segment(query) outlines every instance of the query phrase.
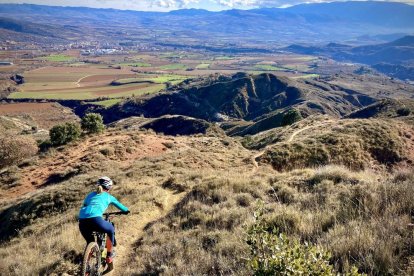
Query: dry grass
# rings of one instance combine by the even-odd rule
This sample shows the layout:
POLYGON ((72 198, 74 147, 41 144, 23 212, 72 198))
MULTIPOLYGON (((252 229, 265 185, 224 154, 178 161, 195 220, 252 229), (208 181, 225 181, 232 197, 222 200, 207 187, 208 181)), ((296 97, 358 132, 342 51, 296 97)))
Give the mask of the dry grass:
MULTIPOLYGON (((353 171, 345 166, 331 165, 313 168, 303 168, 280 173, 263 166, 255 171, 252 163, 246 162, 253 154, 229 137, 224 144, 221 137, 164 137, 172 146, 158 156, 137 157, 133 160, 124 160, 126 148, 118 149, 113 144, 114 152, 106 155, 105 146, 97 144, 94 148, 96 157, 83 159, 79 165, 83 170, 58 184, 49 186, 15 202, 0 208, 2 247, 0 251, 0 271, 6 275, 58 274, 65 272, 71 275, 76 275, 84 243, 78 231, 75 217, 83 197, 92 187, 97 176, 104 174, 113 178, 116 183, 113 193, 132 210, 131 216, 116 219, 120 255, 115 266, 121 267, 123 275, 247 275, 252 273, 245 262, 250 250, 245 242, 246 230, 253 221, 253 214, 260 202, 264 202, 265 213, 264 217, 268 224, 276 227, 290 237, 320 245, 333 254, 332 263, 339 272, 348 271, 351 265, 356 265, 361 271, 373 275, 403 275, 412 268, 414 241, 412 230, 407 227, 414 209, 412 198, 414 174, 411 170, 403 170, 392 173, 365 169, 353 171)), ((141 143, 145 143, 146 137, 157 138, 153 133, 130 133, 141 143)), ((107 135, 126 135, 122 130, 107 135)), ((60 152, 56 150, 48 158, 59 156, 60 152)))
POLYGON ((5 136, 0 136, 0 169, 11 165, 15 165, 24 160, 33 156, 37 153, 38 149, 36 142, 33 138, 20 135, 19 136, 15 135, 9 135, 5 136))
POLYGON ((405 143, 402 135, 395 126, 396 122, 377 120, 341 120, 334 124, 311 126, 298 137, 276 144, 268 149, 262 159, 263 162, 271 163, 276 170, 283 171, 288 171, 297 168, 317 167, 322 165, 335 164, 342 165, 355 170, 359 170, 370 167, 374 164, 389 167, 410 158, 405 150, 408 146, 405 143))
POLYGON ((407 258, 412 253, 409 249, 414 245, 414 241, 408 225, 410 212, 414 206, 405 192, 413 190, 412 184, 407 181, 396 183, 394 177, 381 176, 384 180, 378 181, 372 172, 353 172, 343 167, 326 167, 316 170, 295 171, 272 178, 269 174, 267 179, 235 174, 225 177, 205 173, 199 176, 199 182, 166 218, 149 227, 143 240, 136 247, 137 255, 129 262, 134 264, 128 271, 132 274, 144 274, 189 275, 193 274, 216 275, 226 274, 243 275, 251 273, 245 265, 246 245, 243 241, 246 228, 252 221, 252 215, 257 205, 256 200, 263 200, 267 211, 265 217, 268 224, 293 237, 319 244, 334 254, 332 262, 339 271, 349 271, 352 265, 359 267, 360 271, 372 274, 400 274, 407 263, 407 258))

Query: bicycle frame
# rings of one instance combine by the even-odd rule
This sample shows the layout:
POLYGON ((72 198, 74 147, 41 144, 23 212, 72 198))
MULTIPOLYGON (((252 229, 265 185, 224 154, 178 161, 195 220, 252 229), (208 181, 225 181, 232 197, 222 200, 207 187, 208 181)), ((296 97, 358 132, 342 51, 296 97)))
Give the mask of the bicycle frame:
MULTIPOLYGON (((92 248, 97 248, 99 255, 99 261, 97 261, 95 269, 97 274, 94 274, 98 276, 102 275, 101 268, 107 265, 108 266, 105 272, 110 272, 113 268, 113 263, 106 264, 106 255, 103 254, 106 248, 106 243, 107 237, 106 233, 95 232, 93 233, 95 241, 90 243, 86 246, 83 259, 84 259, 82 267, 82 275, 87 275, 94 276, 89 273, 87 274, 85 273, 89 265, 89 261, 91 256, 92 248)), ((103 215, 106 221, 111 222, 111 217, 117 215, 124 215, 127 213, 121 212, 115 212, 111 213, 104 213, 103 215)))

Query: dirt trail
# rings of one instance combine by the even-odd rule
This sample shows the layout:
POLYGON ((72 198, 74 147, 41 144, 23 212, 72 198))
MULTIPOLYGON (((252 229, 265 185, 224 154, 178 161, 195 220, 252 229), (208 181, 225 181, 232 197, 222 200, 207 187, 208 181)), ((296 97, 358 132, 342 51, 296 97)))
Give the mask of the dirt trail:
MULTIPOLYGON (((292 133, 287 140, 287 143, 292 143, 294 139, 296 136, 304 131, 314 128, 316 128, 321 127, 333 122, 332 120, 327 120, 329 121, 325 121, 319 124, 313 125, 309 125, 302 128, 292 133)), ((252 162, 254 166, 253 170, 252 168, 252 173, 254 173, 258 170, 259 166, 259 165, 257 161, 269 148, 272 145, 269 145, 264 148, 264 149, 252 156, 252 162)))
POLYGON ((116 247, 117 256, 114 263, 114 270, 108 275, 121 275, 125 274, 125 270, 128 266, 129 261, 134 257, 134 249, 143 237, 145 227, 150 223, 154 222, 166 216, 183 197, 184 197, 185 193, 181 193, 177 194, 175 191, 165 190, 166 194, 163 198, 154 199, 154 205, 151 211, 145 211, 145 213, 132 214, 127 218, 127 223, 122 225, 122 229, 116 230, 121 232, 117 232, 117 239, 120 245, 116 247))
POLYGON ((81 86, 80 84, 82 80, 91 76, 95 76, 93 75, 88 75, 86 76, 85 76, 79 79, 76 83, 77 88, 78 87, 82 87, 81 86))
MULTIPOLYGON (((19 185, 3 191, 0 195, 0 200, 13 199, 29 193, 37 189, 50 184, 51 178, 57 174, 69 173, 73 171, 83 163, 88 164, 87 158, 98 153, 100 149, 110 146, 114 148, 118 146, 130 147, 133 150, 129 152, 124 152, 120 155, 113 155, 106 157, 106 160, 110 160, 117 163, 121 168, 129 166, 133 162, 138 159, 149 156, 156 156, 161 155, 167 150, 164 143, 168 141, 164 138, 153 136, 143 136, 142 141, 136 142, 128 135, 120 135, 112 136, 110 132, 99 136, 93 136, 79 142, 76 146, 68 147, 58 153, 40 160, 35 165, 23 168, 20 173, 20 178, 19 185)), ((95 166, 100 166, 97 160, 95 166)))
POLYGON ((317 127, 322 125, 316 125, 314 126, 307 126, 299 130, 298 130, 291 134, 291 135, 287 141, 289 143, 291 143, 293 141, 294 137, 298 135, 300 133, 311 128, 317 127))

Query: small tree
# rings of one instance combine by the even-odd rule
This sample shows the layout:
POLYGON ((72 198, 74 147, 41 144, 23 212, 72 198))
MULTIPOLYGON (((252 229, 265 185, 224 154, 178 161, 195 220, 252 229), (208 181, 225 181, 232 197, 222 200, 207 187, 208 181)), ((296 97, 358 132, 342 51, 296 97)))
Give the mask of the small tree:
POLYGON ((78 139, 82 133, 82 131, 80 125, 77 123, 67 123, 65 124, 66 126, 67 142, 73 141, 78 139))
POLYGON ((57 125, 51 128, 49 132, 50 140, 52 144, 53 145, 57 146, 58 145, 62 145, 66 144, 67 138, 66 127, 63 123, 62 125, 57 125))
POLYGON ((99 133, 103 131, 105 127, 103 123, 103 119, 101 115, 96 113, 88 113, 82 118, 81 125, 83 130, 88 133, 99 133))
POLYGON ((303 119, 300 113, 300 112, 295 109, 290 109, 284 114, 283 115, 283 116, 281 124, 283 126, 291 125, 292 124, 303 119))
POLYGON ((73 123, 69 122, 64 124, 54 126, 50 131, 49 133, 51 144, 57 146, 66 144, 79 138, 81 134, 81 129, 78 123, 73 123))

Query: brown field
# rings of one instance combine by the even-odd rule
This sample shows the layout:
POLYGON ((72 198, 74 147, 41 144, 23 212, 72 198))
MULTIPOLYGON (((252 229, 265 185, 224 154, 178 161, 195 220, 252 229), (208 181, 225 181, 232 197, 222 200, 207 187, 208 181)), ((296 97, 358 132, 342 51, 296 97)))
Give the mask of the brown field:
POLYGON ((0 116, 7 116, 12 117, 21 118, 25 121, 29 121, 40 128, 48 129, 57 124, 67 121, 72 121, 77 120, 77 118, 70 109, 63 107, 57 103, 13 103, 9 104, 0 104, 0 116))
POLYGON ((136 74, 116 74, 112 75, 92 75, 81 78, 83 79, 78 80, 78 85, 82 87, 96 86, 101 85, 107 85, 111 83, 112 81, 125 78, 132 78, 136 77, 136 74))

